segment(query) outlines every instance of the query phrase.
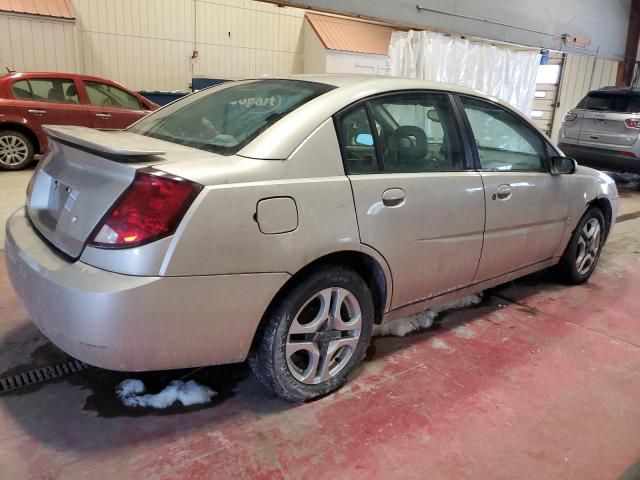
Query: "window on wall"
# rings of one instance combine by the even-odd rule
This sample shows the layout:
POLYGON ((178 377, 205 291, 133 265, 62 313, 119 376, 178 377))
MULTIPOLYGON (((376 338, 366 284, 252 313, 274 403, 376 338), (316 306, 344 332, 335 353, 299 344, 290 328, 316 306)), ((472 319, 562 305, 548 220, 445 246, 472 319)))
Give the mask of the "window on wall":
POLYGON ((371 173, 378 171, 378 163, 374 141, 374 137, 368 117, 365 105, 361 105, 345 114, 341 117, 340 122, 341 142, 345 159, 347 172, 353 174, 371 173))
POLYGON ((453 112, 448 97, 442 94, 421 93, 417 94, 412 93, 374 100, 370 102, 377 123, 383 148, 383 160, 385 172, 418 172, 453 171, 465 169, 464 151, 453 112))
POLYGON ((142 106, 135 96, 115 86, 99 82, 89 81, 85 81, 84 83, 90 101, 92 105, 109 107, 122 108, 136 110, 141 110, 142 106))
POLYGON ((523 121, 510 112, 503 108, 491 103, 467 97, 460 97, 472 129, 479 156, 481 168, 486 170, 505 171, 547 171, 546 164, 545 144, 540 137, 523 121))
POLYGON ((79 103, 78 93, 74 82, 69 79, 63 79, 35 78, 33 79, 27 79, 14 82, 12 88, 14 96, 19 99, 46 102, 69 103, 79 103))

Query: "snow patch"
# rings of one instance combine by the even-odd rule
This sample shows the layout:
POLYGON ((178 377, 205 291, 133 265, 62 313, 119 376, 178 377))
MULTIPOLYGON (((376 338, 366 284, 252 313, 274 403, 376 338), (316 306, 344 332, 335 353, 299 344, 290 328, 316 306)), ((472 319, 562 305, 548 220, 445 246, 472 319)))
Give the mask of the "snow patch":
POLYGON ((453 329, 453 334, 459 338, 467 339, 471 339, 475 337, 475 333, 469 328, 465 326, 459 326, 453 329))
POLYGON ((430 309, 408 317, 384 323, 380 325, 375 325, 373 335, 376 336, 395 336, 402 337, 414 331, 428 328, 432 326, 434 320, 438 313, 430 309))
POLYGON ((449 347, 448 346, 444 341, 437 338, 436 338, 432 340, 431 344, 434 349, 446 349, 449 347))
POLYGON ((159 409, 163 409, 169 407, 177 401, 181 402, 185 406, 189 406, 209 402, 217 393, 205 386, 199 384, 192 380, 185 382, 178 380, 173 381, 159 393, 155 394, 145 394, 146 388, 142 381, 134 379, 127 379, 120 383, 116 389, 116 394, 122 403, 128 407, 149 407, 159 409))
POLYGON ((432 326, 435 319, 439 313, 447 310, 463 308, 481 303, 482 298, 481 294, 474 294, 466 296, 442 306, 434 309, 429 309, 413 315, 374 326, 373 336, 395 336, 402 337, 414 331, 426 329, 432 326))

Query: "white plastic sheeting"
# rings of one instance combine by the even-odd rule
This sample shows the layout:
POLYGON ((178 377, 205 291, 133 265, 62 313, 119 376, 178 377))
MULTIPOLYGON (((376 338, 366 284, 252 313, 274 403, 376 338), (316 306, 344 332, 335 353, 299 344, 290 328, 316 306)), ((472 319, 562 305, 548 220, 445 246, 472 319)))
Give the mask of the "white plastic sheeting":
POLYGON ((531 113, 537 74, 541 56, 537 51, 522 51, 480 43, 473 43, 467 40, 428 31, 410 31, 408 32, 393 32, 390 43, 389 51, 390 75, 436 81, 465 86, 479 90, 507 102, 527 115, 531 113))

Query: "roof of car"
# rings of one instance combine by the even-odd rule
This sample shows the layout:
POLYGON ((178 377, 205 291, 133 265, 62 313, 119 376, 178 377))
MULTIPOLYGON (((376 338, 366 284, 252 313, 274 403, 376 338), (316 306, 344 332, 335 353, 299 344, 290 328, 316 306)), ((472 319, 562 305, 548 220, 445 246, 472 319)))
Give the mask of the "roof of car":
POLYGON ((410 89, 415 88, 449 91, 470 94, 492 99, 494 98, 482 92, 462 86, 440 82, 389 76, 385 76, 361 74, 297 74, 295 75, 273 76, 266 76, 261 78, 269 78, 288 79, 321 83, 334 86, 340 88, 356 86, 362 87, 363 86, 378 87, 381 91, 410 89))
POLYGON ((600 93, 627 95, 640 95, 640 88, 633 87, 613 86, 606 86, 599 89, 590 91, 589 94, 600 93))

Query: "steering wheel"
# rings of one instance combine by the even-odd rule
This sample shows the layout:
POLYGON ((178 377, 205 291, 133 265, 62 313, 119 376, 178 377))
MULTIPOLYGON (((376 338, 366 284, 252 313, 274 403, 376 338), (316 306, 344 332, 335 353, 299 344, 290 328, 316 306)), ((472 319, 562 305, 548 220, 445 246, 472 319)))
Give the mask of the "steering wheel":
POLYGON ((105 97, 101 104, 104 106, 119 106, 118 102, 113 99, 114 98, 109 97, 105 97))

